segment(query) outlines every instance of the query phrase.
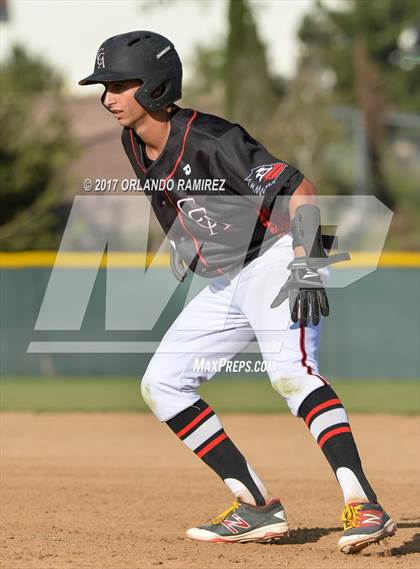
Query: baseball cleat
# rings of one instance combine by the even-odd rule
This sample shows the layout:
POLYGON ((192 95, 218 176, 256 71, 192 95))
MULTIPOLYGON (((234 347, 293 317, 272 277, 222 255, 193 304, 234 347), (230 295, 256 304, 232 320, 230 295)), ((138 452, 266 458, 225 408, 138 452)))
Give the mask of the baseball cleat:
POLYGON ((338 546, 341 552, 348 554, 357 553, 366 547, 372 544, 380 541, 395 534, 397 526, 379 504, 371 503, 354 503, 346 506, 342 515, 342 520, 344 528, 343 536, 339 539, 338 546))
POLYGON ((289 527, 283 506, 278 499, 274 499, 264 506, 257 507, 238 501, 233 503, 233 505, 211 521, 211 525, 195 527, 187 530, 186 537, 190 539, 209 542, 229 543, 234 542, 268 541, 288 534, 289 527))

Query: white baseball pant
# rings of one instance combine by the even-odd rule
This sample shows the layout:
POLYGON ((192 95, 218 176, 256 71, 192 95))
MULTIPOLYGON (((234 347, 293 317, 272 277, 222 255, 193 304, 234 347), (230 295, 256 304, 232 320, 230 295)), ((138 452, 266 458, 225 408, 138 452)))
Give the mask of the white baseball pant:
POLYGON ((219 360, 230 360, 256 339, 266 364, 272 387, 284 397, 292 413, 296 416, 301 403, 311 392, 327 383, 318 373, 318 354, 322 322, 317 326, 310 325, 305 328, 291 321, 288 299, 275 309, 269 307, 289 275, 287 266, 293 258, 292 239, 290 235, 285 235, 263 254, 245 267, 235 276, 226 275, 214 278, 182 311, 164 336, 145 373, 141 387, 143 398, 160 421, 167 421, 197 401, 200 384, 211 379, 217 371, 196 370, 196 363, 203 358, 209 363, 209 368, 217 367, 219 360))

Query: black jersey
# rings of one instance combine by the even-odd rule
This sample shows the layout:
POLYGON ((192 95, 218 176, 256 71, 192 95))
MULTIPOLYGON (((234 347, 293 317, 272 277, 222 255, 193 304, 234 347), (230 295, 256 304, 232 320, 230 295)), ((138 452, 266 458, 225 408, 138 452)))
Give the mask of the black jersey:
POLYGON ((144 145, 133 129, 123 128, 122 141, 126 153, 145 193, 151 201, 154 212, 168 237, 175 245, 185 263, 201 276, 212 277, 247 263, 289 230, 287 203, 278 211, 275 221, 270 216, 277 196, 290 196, 303 179, 302 174, 296 169, 272 155, 240 126, 218 117, 193 110, 176 108, 171 120, 171 129, 166 145, 158 158, 150 164, 144 152, 144 145))

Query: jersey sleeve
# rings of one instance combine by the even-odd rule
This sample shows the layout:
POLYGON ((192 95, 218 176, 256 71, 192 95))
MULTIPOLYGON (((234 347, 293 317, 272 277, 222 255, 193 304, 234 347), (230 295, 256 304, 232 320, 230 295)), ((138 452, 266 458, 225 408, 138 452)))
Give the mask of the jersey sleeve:
POLYGON ((270 197, 274 198, 279 195, 291 195, 303 180, 303 175, 294 167, 270 154, 265 147, 254 139, 239 125, 234 125, 217 141, 212 161, 213 177, 224 178, 227 184, 237 193, 241 195, 255 195, 262 196, 270 201, 270 197))

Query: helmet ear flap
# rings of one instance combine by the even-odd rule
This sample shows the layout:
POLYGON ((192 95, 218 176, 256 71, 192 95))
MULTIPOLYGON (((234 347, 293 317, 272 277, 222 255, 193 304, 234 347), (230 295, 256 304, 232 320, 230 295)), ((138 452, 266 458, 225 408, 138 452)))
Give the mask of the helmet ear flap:
POLYGON ((141 84, 134 94, 134 98, 139 105, 143 107, 142 102, 141 104, 140 93, 142 85, 141 84))
MULTIPOLYGON (((165 108, 173 103, 173 98, 167 96, 173 91, 174 81, 172 78, 166 79, 165 78, 156 86, 150 82, 145 84, 143 88, 136 91, 134 95, 137 102, 145 109, 149 111, 157 111, 165 108)), ((179 99, 180 95, 175 99, 175 100, 179 99)))
POLYGON ((162 96, 165 92, 166 91, 166 87, 165 83, 161 83, 158 87, 155 88, 151 94, 151 98, 153 99, 157 99, 162 96))

